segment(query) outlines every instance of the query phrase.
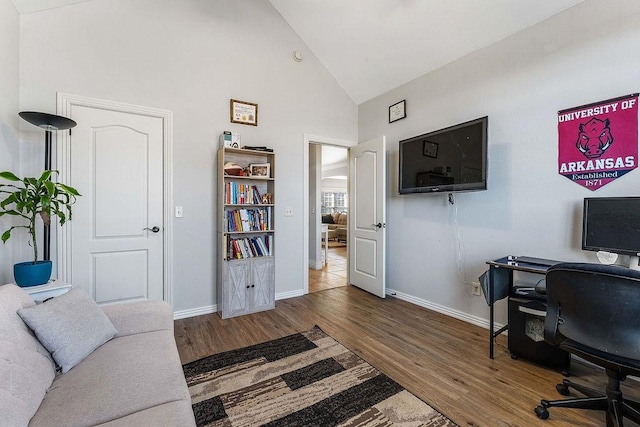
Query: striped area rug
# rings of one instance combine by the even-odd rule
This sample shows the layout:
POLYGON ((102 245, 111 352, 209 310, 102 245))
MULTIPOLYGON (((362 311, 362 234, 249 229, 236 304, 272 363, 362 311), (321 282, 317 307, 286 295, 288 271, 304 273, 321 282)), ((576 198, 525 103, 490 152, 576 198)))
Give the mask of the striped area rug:
POLYGON ((333 339, 316 326, 311 330, 264 343, 214 355, 183 365, 192 400, 197 426, 233 427, 242 426, 392 426, 427 426, 431 427, 456 426, 453 422, 416 397, 333 339))

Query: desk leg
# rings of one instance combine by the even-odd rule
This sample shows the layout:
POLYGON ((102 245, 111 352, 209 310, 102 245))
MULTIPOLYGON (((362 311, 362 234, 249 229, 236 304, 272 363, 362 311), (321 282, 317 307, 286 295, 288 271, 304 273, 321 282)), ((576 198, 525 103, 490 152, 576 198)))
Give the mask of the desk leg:
POLYGON ((488 289, 490 305, 490 318, 489 325, 490 341, 489 354, 490 360, 494 358, 494 303, 494 292, 493 288, 494 284, 494 279, 495 269, 492 265, 489 270, 489 280, 488 289))
MULTIPOLYGON (((489 353, 490 359, 494 358, 494 339, 508 329, 508 323, 498 330, 496 332, 494 329, 494 287, 495 271, 497 267, 491 266, 489 270, 489 283, 488 287, 490 306, 490 323, 489 327, 490 333, 490 346, 489 353)), ((513 285, 513 271, 509 269, 509 295, 511 294, 511 290, 513 285)))

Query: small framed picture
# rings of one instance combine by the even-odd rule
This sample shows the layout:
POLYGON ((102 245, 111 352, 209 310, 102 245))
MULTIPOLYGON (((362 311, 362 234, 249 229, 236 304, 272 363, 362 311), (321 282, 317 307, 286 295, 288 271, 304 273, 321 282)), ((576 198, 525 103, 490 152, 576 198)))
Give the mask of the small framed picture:
POLYGON ((262 164, 250 164, 249 167, 250 175, 253 177, 262 177, 269 178, 270 176, 270 165, 269 163, 266 163, 262 164))
POLYGON ((406 99, 399 102, 390 106, 389 109, 389 123, 391 123, 401 119, 406 118, 406 99))
POLYGON ((437 158, 438 154, 438 147, 439 147, 438 143, 433 142, 425 140, 424 142, 423 149, 423 155, 428 157, 437 158))
POLYGON ((258 104, 232 99, 230 101, 230 122, 235 123, 256 126, 258 125, 258 104))

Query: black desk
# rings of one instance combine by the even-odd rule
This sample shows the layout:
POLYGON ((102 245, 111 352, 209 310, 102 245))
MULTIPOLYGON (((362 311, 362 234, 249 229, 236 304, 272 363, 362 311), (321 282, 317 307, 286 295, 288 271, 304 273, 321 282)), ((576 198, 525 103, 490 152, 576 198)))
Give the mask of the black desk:
POLYGON ((509 256, 486 262, 489 266, 489 288, 490 323, 489 327, 490 331, 490 344, 489 355, 492 360, 494 357, 494 339, 508 328, 508 324, 496 331, 494 329, 494 282, 497 269, 504 269, 508 270, 509 282, 509 296, 513 295, 512 289, 513 287, 513 271, 519 271, 545 275, 549 267, 562 262, 560 261, 522 256, 509 256))

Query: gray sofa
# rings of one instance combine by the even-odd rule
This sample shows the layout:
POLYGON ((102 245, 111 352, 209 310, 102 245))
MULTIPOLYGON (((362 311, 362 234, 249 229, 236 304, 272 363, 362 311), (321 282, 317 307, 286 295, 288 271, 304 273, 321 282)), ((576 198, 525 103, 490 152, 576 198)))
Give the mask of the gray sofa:
POLYGON ((347 241, 348 219, 348 214, 345 212, 340 212, 322 216, 322 222, 328 225, 329 235, 329 239, 335 239, 340 240, 347 241))
POLYGON ((159 301, 100 307, 117 331, 116 335, 96 349, 66 373, 57 372, 55 363, 49 353, 17 313, 20 309, 36 305, 25 291, 14 285, 0 286, 0 415, 0 425, 5 426, 110 426, 195 426, 189 393, 186 385, 173 334, 173 315, 168 305, 159 301))

